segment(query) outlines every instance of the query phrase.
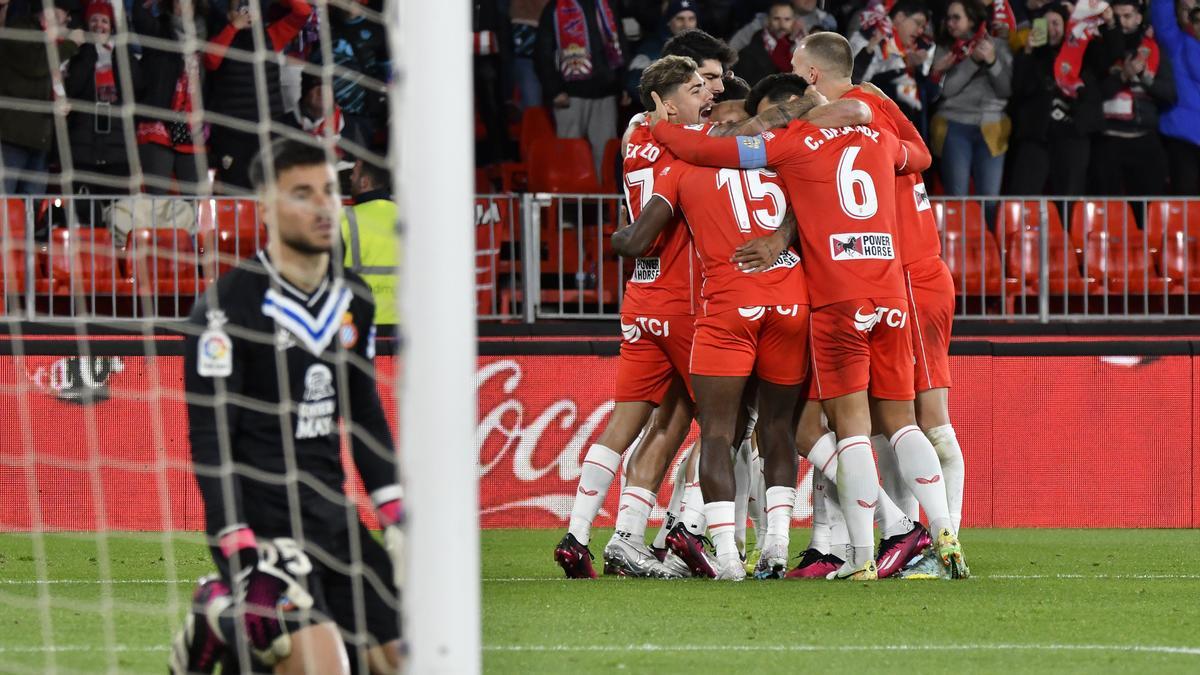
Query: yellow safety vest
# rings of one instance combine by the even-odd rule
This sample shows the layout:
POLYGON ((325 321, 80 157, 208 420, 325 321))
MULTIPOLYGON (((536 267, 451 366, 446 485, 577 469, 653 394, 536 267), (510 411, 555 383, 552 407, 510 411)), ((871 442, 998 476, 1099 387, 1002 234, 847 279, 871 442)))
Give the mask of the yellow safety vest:
POLYGON ((385 199, 376 199, 344 209, 341 225, 342 234, 346 247, 344 265, 361 275, 373 293, 375 304, 374 324, 379 325, 396 325, 399 319, 396 308, 396 290, 398 278, 398 205, 392 201, 385 199))

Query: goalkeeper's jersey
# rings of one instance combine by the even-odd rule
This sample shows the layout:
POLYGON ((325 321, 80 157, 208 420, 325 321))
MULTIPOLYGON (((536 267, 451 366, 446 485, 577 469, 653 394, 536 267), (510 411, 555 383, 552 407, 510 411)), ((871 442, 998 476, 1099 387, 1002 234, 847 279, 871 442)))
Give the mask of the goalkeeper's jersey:
POLYGON ((348 270, 340 277, 332 270, 313 293, 305 293, 283 279, 263 251, 221 277, 196 306, 190 317, 184 359, 190 442, 195 474, 204 501, 207 531, 214 538, 236 527, 248 526, 260 537, 303 537, 317 544, 336 541, 358 517, 342 491, 345 478, 340 457, 339 419, 345 414, 354 459, 368 492, 389 491, 396 481, 392 439, 376 388, 374 368, 373 300, 361 278, 348 270), (232 472, 227 486, 220 475, 232 459, 232 472))

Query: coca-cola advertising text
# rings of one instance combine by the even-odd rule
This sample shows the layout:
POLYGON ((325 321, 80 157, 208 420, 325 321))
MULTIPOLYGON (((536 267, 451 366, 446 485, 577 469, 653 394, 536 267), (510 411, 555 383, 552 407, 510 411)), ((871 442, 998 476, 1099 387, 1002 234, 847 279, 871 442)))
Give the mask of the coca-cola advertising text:
MULTIPOLYGON (((1052 356, 952 356, 951 412, 967 463, 964 524, 970 527, 1197 527, 1200 523, 1200 427, 1196 424, 1200 361, 1187 356, 1136 357, 1052 356)), ((0 356, 0 531, 202 529, 203 512, 190 470, 180 356, 110 357, 0 356)), ((479 409, 476 444, 472 449, 420 448, 421 452, 475 451, 479 458, 480 519, 483 527, 563 527, 569 514, 584 453, 601 433, 613 407, 614 356, 480 356, 476 381, 479 409)), ((381 395, 390 417, 395 420, 392 356, 378 360, 381 395)), ((798 523, 809 517, 807 467, 803 462, 798 523)), ((611 525, 618 495, 614 484, 596 524, 611 525)), ((671 492, 670 472, 652 519, 659 519, 671 492)), ((350 491, 361 497, 361 487, 352 479, 350 491)), ((683 449, 696 443, 694 428, 683 449)))

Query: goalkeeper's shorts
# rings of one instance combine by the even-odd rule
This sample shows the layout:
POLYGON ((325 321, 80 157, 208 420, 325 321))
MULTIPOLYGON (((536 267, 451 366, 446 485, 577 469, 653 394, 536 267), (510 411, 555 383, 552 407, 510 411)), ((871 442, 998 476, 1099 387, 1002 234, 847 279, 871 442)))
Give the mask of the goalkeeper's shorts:
MULTIPOLYGON (((305 626, 332 621, 340 628, 352 661, 356 651, 384 644, 401 637, 398 615, 399 596, 393 584, 393 570, 389 555, 368 530, 359 523, 356 546, 352 548, 349 531, 333 536, 322 532, 319 543, 308 540, 303 550, 293 538, 258 536, 260 566, 264 562, 273 565, 293 578, 312 598, 311 609, 287 609, 282 615, 289 631, 294 632, 305 626), (355 550, 360 551, 361 571, 356 574, 351 562, 355 550), (356 589, 356 575, 361 584, 356 589)), ((231 579, 227 565, 220 565, 223 578, 231 579)))

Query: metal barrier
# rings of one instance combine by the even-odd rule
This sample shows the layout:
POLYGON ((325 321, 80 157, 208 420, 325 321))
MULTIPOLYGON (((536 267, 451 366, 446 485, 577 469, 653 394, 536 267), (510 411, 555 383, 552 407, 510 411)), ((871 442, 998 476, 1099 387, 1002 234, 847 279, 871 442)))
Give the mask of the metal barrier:
POLYGON ((1200 313, 1200 199, 1171 197, 1126 199, 1092 198, 1003 197, 997 198, 934 198, 933 208, 943 242, 943 256, 951 270, 957 290, 956 316, 963 318, 996 318, 1040 321, 1073 320, 1196 318, 1200 313))
POLYGON ((533 296, 522 292, 520 274, 525 256, 524 224, 529 220, 522 215, 527 213, 519 196, 511 194, 477 195, 475 206, 477 314, 480 319, 513 319, 523 317, 524 298, 533 296))
MULTIPOLYGON (((947 198, 931 200, 942 241, 942 254, 955 281, 957 317, 1027 321, 1197 318, 1200 314, 1200 198, 947 198)), ((132 198, 82 196, 9 198, 0 200, 0 308, 4 315, 33 319, 74 317, 132 319, 186 317, 197 296, 222 272, 266 243, 266 234, 253 199, 139 196, 132 198)), ((478 316, 486 320, 593 319, 618 317, 629 265, 610 251, 622 195, 525 193, 477 195, 475 213, 478 316)))
POLYGON ((264 245, 267 237, 254 200, 213 198, 203 199, 138 195, 134 197, 62 196, 6 198, 0 200, 0 307, 4 315, 30 319, 87 318, 124 319, 178 319, 187 317, 199 294, 223 272, 264 245))

